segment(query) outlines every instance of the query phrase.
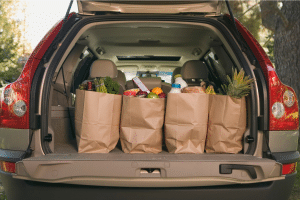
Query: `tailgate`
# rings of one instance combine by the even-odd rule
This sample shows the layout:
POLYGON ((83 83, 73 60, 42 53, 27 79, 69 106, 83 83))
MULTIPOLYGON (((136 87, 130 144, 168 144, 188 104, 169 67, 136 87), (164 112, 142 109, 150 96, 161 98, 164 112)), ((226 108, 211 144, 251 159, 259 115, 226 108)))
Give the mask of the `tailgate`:
POLYGON ((211 1, 203 0, 157 0, 137 0, 133 1, 127 0, 77 0, 79 14, 87 15, 96 14, 102 12, 107 12, 130 13, 166 13, 170 14, 187 13, 199 13, 207 15, 220 15, 222 1, 216 0, 209 0, 211 1))
POLYGON ((151 154, 139 155, 126 154, 114 151, 108 154, 51 154, 34 158, 29 158, 17 163, 16 172, 14 178, 44 182, 86 185, 129 187, 182 187, 203 186, 256 183, 283 179, 286 177, 281 175, 281 164, 273 160, 253 157, 254 156, 240 154, 236 155, 215 154, 187 155, 181 155, 162 153, 155 155, 151 154))

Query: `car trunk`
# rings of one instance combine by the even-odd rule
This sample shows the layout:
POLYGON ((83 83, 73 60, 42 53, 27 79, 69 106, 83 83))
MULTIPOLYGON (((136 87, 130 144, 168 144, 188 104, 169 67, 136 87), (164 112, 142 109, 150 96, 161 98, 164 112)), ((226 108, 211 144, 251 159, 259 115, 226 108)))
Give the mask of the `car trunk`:
MULTIPOLYGON (((261 132, 257 131, 256 117, 258 90, 255 82, 250 94, 247 98, 247 125, 244 138, 249 137, 257 139, 252 143, 243 142, 243 150, 237 154, 170 154, 163 143, 163 152, 156 154, 127 154, 123 152, 120 143, 111 152, 102 154, 98 153, 78 153, 76 140, 74 136, 74 113, 75 109, 72 100, 75 96, 75 83, 79 81, 73 79, 77 68, 83 66, 85 72, 89 71, 88 61, 95 59, 111 59, 117 66, 136 65, 166 65, 174 67, 182 66, 187 60, 197 60, 201 59, 206 63, 210 54, 215 54, 210 58, 215 59, 215 65, 211 66, 218 75, 218 80, 209 80, 224 84, 224 76, 231 75, 232 68, 244 69, 248 75, 254 77, 253 70, 254 66, 250 64, 225 26, 215 19, 172 16, 175 18, 152 16, 147 16, 138 18, 124 15, 121 22, 121 17, 90 17, 83 19, 90 22, 73 29, 75 33, 67 36, 61 47, 62 54, 58 51, 52 58, 49 66, 54 68, 50 81, 52 82, 48 89, 49 97, 47 101, 44 95, 40 101, 41 105, 47 104, 47 114, 41 125, 48 125, 42 131, 41 147, 45 155, 36 153, 33 157, 24 160, 17 165, 17 173, 16 178, 49 182, 58 182, 76 184, 130 187, 186 187, 252 183, 284 179, 281 175, 281 165, 270 159, 262 158, 263 139, 261 132), (144 55, 167 56, 180 56, 179 61, 138 61, 118 60, 117 56, 146 56, 144 55), (95 57, 88 58, 81 55, 87 48, 95 57), (195 49, 200 49, 198 54, 193 53, 195 49), (96 50, 103 48, 104 53, 96 50), (59 53, 61 59, 57 60, 59 53)), ((35 143, 35 149, 39 148, 39 144, 35 143)))

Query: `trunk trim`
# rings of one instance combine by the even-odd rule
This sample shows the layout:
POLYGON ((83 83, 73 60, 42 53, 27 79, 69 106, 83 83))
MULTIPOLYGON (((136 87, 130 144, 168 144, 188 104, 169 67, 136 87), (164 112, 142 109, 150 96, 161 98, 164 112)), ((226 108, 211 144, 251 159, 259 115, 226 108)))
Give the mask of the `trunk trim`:
POLYGON ((51 183, 59 183, 80 185, 101 186, 124 187, 149 187, 155 188, 178 187, 188 187, 211 186, 215 186, 241 184, 250 184, 283 180, 285 179, 285 176, 264 179, 262 180, 241 180, 229 178, 211 177, 203 177, 181 178, 113 178, 91 177, 75 177, 53 180, 33 179, 23 176, 14 175, 13 178, 25 180, 44 182, 51 183))

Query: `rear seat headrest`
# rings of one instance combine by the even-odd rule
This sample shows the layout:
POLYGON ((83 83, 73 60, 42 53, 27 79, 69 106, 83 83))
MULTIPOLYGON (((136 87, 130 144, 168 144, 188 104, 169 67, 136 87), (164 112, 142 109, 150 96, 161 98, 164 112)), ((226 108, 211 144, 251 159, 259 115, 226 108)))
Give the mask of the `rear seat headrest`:
POLYGON ((125 87, 126 81, 126 77, 124 73, 120 70, 116 70, 118 71, 118 74, 116 80, 119 80, 117 81, 121 83, 124 84, 125 87))
POLYGON ((98 60, 94 61, 91 67, 90 72, 90 76, 91 78, 104 77, 108 76, 112 78, 116 78, 118 73, 117 71, 117 67, 116 66, 112 61, 108 60, 98 60))
POLYGON ((208 79, 208 70, 204 63, 202 61, 196 60, 192 60, 185 62, 181 70, 182 78, 185 79, 208 79))

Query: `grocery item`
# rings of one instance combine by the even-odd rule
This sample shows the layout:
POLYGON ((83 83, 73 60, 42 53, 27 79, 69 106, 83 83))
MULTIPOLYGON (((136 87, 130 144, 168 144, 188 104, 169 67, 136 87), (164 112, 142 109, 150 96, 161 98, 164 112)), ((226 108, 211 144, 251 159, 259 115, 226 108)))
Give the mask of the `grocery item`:
POLYGON ((251 88, 251 84, 253 81, 253 79, 251 79, 247 76, 244 76, 245 74, 244 70, 242 68, 238 74, 236 68, 233 72, 233 75, 231 79, 227 74, 228 83, 229 81, 228 85, 224 84, 222 86, 223 91, 224 89, 225 94, 230 96, 234 98, 241 98, 248 95, 250 92, 251 88))
POLYGON ((107 89, 104 83, 104 78, 99 78, 101 79, 96 79, 94 80, 96 91, 97 92, 104 93, 108 93, 107 90, 107 89))
POLYGON ((138 77, 136 77, 132 79, 135 83, 142 91, 147 91, 145 92, 150 93, 149 89, 146 87, 138 77))
POLYGON ((147 98, 155 98, 153 99, 158 98, 160 97, 156 94, 152 92, 150 92, 147 96, 147 98))
POLYGON ((119 92, 120 84, 117 82, 112 80, 112 78, 107 76, 106 78, 105 76, 104 82, 105 86, 107 89, 107 93, 112 94, 119 94, 119 92))
POLYGON ((240 152, 243 147, 242 142, 244 133, 246 129, 246 106, 245 97, 239 99, 235 98, 225 95, 210 95, 211 104, 209 112, 209 120, 207 137, 206 142, 206 153, 231 153, 235 154, 240 152))
POLYGON ((78 89, 81 90, 87 90, 87 81, 85 81, 79 85, 78 89))
POLYGON ((206 88, 205 93, 208 94, 214 94, 212 95, 216 94, 214 90, 214 87, 211 85, 210 85, 206 88))
POLYGON ((202 88, 206 89, 206 82, 205 81, 201 81, 200 86, 200 87, 204 87, 202 88))
POLYGON ((161 93, 163 93, 162 89, 160 87, 156 87, 154 88, 150 91, 158 95, 161 93))
POLYGON ((244 76, 244 72, 242 69, 238 74, 236 69, 233 73, 232 79, 228 76, 229 85, 221 85, 226 95, 210 95, 211 103, 209 113, 209 125, 206 144, 206 149, 205 147, 207 153, 238 153, 242 150, 243 146, 242 145, 243 135, 246 129, 246 102, 245 97, 249 94, 251 87, 252 79, 244 76))
POLYGON ((180 84, 180 88, 182 89, 188 86, 186 82, 182 79, 182 75, 180 74, 178 74, 174 76, 175 80, 174 84, 175 83, 180 84))
POLYGON ((92 91, 93 89, 92 81, 88 81, 90 82, 87 82, 87 87, 88 85, 87 90, 92 91))
POLYGON ((146 97, 148 93, 144 91, 141 90, 137 92, 136 95, 137 97, 144 98, 146 97))
POLYGON ((136 98, 131 97, 123 96, 123 100, 121 116, 120 133, 120 138, 122 149, 125 153, 158 153, 162 151, 162 140, 163 136, 162 129, 164 120, 165 106, 165 99, 158 99, 136 98))
POLYGON ((159 98, 166 98, 166 94, 164 93, 160 93, 159 95, 158 93, 159 98))
POLYGON ((135 88, 133 89, 127 90, 123 92, 123 95, 128 96, 136 96, 137 92, 141 91, 139 90, 141 89, 135 88))
POLYGON ((165 133, 165 140, 167 148, 170 153, 204 153, 205 141, 207 133, 208 115, 208 110, 209 96, 211 96, 207 94, 195 93, 183 93, 179 95, 177 94, 168 94, 166 112, 164 129, 165 133))
POLYGON ((187 87, 182 89, 182 93, 205 93, 205 91, 203 87, 198 86, 195 86, 191 87, 187 87))
POLYGON ((175 83, 171 85, 173 86, 172 87, 169 93, 181 93, 181 89, 179 88, 181 88, 180 84, 175 83))
POLYGON ((78 150, 79 153, 107 153, 115 148, 119 138, 119 128, 121 108, 122 96, 114 94, 102 93, 92 91, 80 90, 76 90, 75 113, 75 131, 78 150))
POLYGON ((107 76, 107 77, 96 78, 92 81, 88 81, 88 80, 85 81, 80 84, 78 89, 83 90, 94 91, 104 93, 114 94, 118 94, 119 92, 119 88, 120 86, 118 82, 112 80, 112 78, 107 76))

